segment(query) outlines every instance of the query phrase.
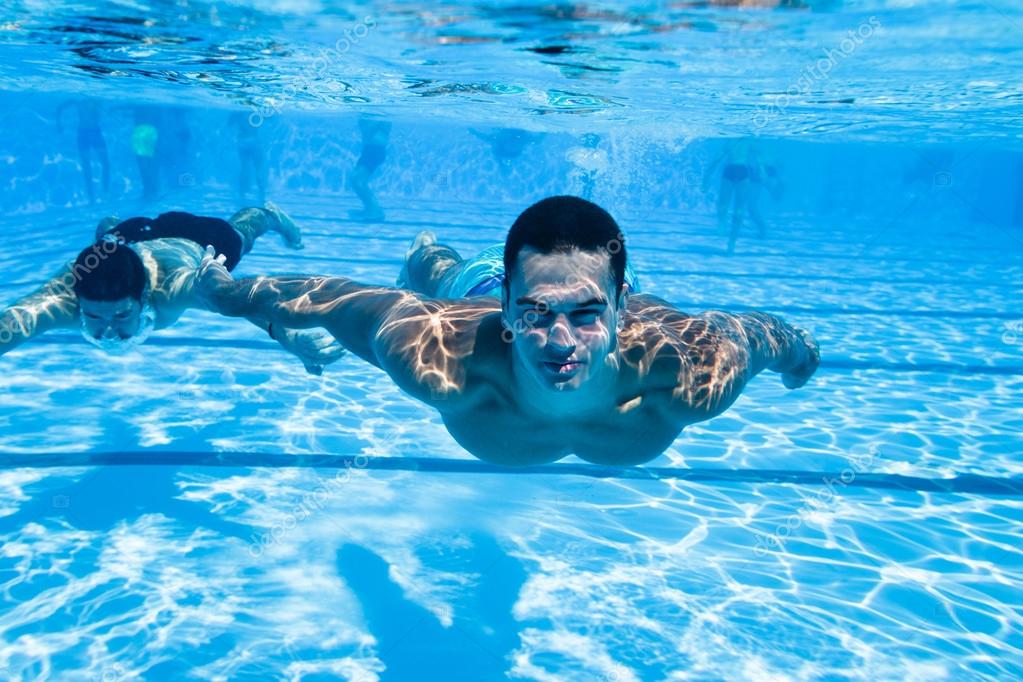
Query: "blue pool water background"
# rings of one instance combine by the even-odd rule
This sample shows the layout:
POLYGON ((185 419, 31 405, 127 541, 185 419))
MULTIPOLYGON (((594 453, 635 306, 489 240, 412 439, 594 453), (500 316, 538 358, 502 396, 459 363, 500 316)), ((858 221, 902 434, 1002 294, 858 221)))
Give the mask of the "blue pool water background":
POLYGON ((785 392, 777 375, 760 375, 725 415, 687 429, 655 465, 675 469, 820 471, 820 483, 606 479, 585 476, 380 471, 367 458, 433 458, 471 462, 432 412, 403 396, 381 373, 352 358, 313 378, 255 328, 195 311, 124 359, 106 357, 69 333, 54 333, 0 358, 0 453, 68 462, 95 452, 144 453, 157 463, 172 453, 332 454, 351 459, 349 467, 9 466, 0 471, 0 678, 69 680, 188 679, 891 680, 999 680, 1023 677, 1020 497, 856 487, 840 481, 876 473, 941 479, 965 473, 1019 482, 1021 471, 1021 231, 1013 213, 1019 196, 1019 83, 1011 75, 1020 3, 823 3, 806 12, 679 6, 592 6, 585 17, 521 6, 357 6, 358 11, 314 4, 13 5, 4 23, 1 108, 7 134, 0 147, 0 288, 5 302, 29 292, 89 241, 97 219, 183 208, 226 217, 238 207, 236 146, 225 128, 229 114, 280 105, 260 127, 271 158, 270 195, 303 226, 307 248, 295 254, 269 235, 236 271, 338 273, 371 283, 392 282, 414 232, 431 228, 466 254, 500 240, 519 210, 544 195, 578 191, 569 157, 584 133, 596 132, 612 163, 600 174, 594 197, 620 220, 644 288, 686 309, 766 310, 813 331, 823 347, 822 368, 806 388, 785 392), (770 233, 761 241, 747 228, 730 257, 713 219, 716 181, 702 188, 703 170, 734 139, 752 137, 783 172, 785 193, 763 202, 770 233), (169 125, 188 126, 191 150, 169 165, 160 201, 143 205, 128 140, 133 105, 156 106, 169 125), (56 107, 86 93, 101 100, 115 182, 98 206, 87 205, 77 161, 72 114, 56 134, 56 107), (345 218, 358 203, 343 187, 358 155, 357 113, 369 110, 395 121, 389 156, 374 184, 389 219, 371 226, 345 218), (814 56, 874 15, 885 28, 824 79, 757 125, 814 56), (545 135, 506 168, 466 128, 512 125, 545 135), (323 73, 313 61, 342 29, 358 25, 364 7, 378 26, 323 73), (550 44, 579 46, 556 56, 523 49, 550 44))

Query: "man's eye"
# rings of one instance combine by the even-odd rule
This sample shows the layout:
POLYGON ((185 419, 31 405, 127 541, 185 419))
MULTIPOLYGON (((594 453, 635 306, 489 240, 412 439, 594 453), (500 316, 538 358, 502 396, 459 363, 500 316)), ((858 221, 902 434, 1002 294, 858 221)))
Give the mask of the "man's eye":
POLYGON ((99 316, 90 313, 86 313, 85 315, 87 319, 94 320, 98 320, 99 316))
POLYGON ((119 319, 126 319, 129 315, 130 314, 126 312, 123 312, 116 314, 116 318, 119 319))
POLYGON ((573 311, 572 316, 573 320, 582 324, 590 324, 596 321, 600 317, 600 312, 595 310, 583 310, 579 311, 573 311))

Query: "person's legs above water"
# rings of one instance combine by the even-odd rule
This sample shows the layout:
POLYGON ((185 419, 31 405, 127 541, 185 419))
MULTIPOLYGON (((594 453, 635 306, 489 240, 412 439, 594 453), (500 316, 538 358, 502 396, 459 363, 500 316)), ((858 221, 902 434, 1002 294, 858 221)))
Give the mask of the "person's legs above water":
POLYGON ((256 240, 266 232, 271 231, 279 233, 289 248, 300 249, 304 248, 300 231, 298 227, 288 215, 274 204, 268 201, 263 208, 251 207, 240 209, 227 221, 241 236, 244 242, 243 253, 248 253, 252 248, 256 240))

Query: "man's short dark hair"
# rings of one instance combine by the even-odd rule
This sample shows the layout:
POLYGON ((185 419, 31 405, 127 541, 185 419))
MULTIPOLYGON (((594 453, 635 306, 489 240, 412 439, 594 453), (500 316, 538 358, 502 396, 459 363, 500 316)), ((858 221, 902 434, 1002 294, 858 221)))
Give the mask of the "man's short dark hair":
POLYGON ((142 260, 134 250, 123 243, 101 241, 95 245, 84 250, 78 255, 72 268, 72 273, 75 279, 74 292, 79 299, 108 302, 128 298, 141 300, 146 285, 147 277, 142 260))
POLYGON ((543 254, 554 253, 566 253, 574 249, 593 252, 604 250, 609 254, 617 292, 621 292, 625 277, 626 255, 624 238, 616 222, 609 213, 592 202, 573 196, 553 196, 535 203, 520 214, 507 235, 504 252, 505 286, 509 285, 511 273, 517 262, 520 251, 528 246, 543 254))

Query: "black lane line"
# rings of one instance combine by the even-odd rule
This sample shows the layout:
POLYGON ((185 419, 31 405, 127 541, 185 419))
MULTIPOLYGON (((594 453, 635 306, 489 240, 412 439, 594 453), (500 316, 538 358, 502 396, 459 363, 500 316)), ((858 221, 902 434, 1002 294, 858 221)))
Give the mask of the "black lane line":
MULTIPOLYGON (((1000 375, 1006 376, 1023 374, 1023 365, 1008 365, 998 366, 933 362, 916 363, 863 360, 855 360, 847 358, 825 358, 821 362, 820 369, 861 370, 884 370, 896 372, 927 372, 932 373, 1000 375)), ((149 338, 144 345, 162 347, 185 347, 230 348, 253 350, 277 350, 281 347, 273 342, 251 339, 211 339, 196 337, 175 336, 149 338)), ((78 335, 50 334, 33 339, 26 344, 87 346, 87 342, 78 335)))
POLYGON ((374 457, 328 454, 290 454, 278 453, 161 451, 148 452, 57 452, 6 454, 0 455, 0 469, 100 466, 187 466, 237 468, 272 468, 363 469, 367 470, 488 475, 567 475, 606 479, 743 483, 760 483, 903 490, 908 491, 999 496, 1023 496, 1023 476, 999 477, 974 474, 961 474, 948 478, 929 478, 891 474, 856 473, 843 479, 842 472, 760 469, 725 469, 657 467, 616 467, 573 463, 515 467, 498 466, 475 460, 423 457, 374 457))

